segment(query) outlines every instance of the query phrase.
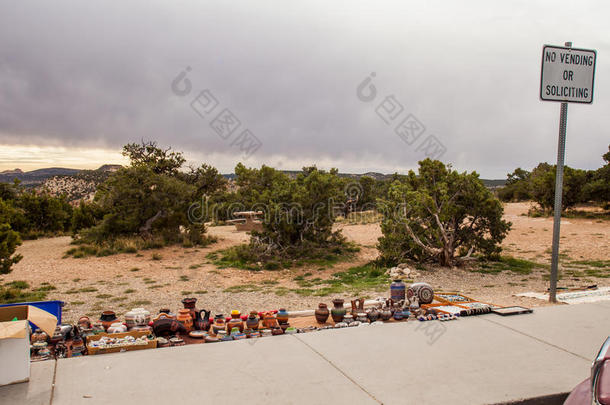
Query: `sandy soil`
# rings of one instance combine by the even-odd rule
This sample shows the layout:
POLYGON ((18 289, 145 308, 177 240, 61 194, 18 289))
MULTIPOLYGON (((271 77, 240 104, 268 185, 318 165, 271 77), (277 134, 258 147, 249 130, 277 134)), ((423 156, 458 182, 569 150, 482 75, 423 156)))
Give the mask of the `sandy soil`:
MULTIPOLYGON (((71 237, 63 237, 26 241, 18 250, 24 257, 11 274, 2 277, 0 281, 27 280, 34 288, 46 281, 58 289, 49 293, 48 299, 59 299, 66 302, 64 318, 73 321, 83 314, 96 317, 102 310, 111 309, 121 314, 136 306, 143 306, 155 312, 162 307, 181 308, 180 300, 188 295, 199 298, 198 307, 225 313, 238 308, 243 312, 278 308, 301 309, 315 308, 318 302, 330 302, 334 297, 300 296, 291 292, 281 296, 276 293, 280 287, 297 288, 294 277, 309 272, 323 279, 330 277, 333 273, 366 263, 378 255, 375 245, 381 233, 378 224, 356 225, 338 225, 346 237, 360 245, 362 249, 354 260, 323 269, 312 266, 289 270, 256 272, 236 269, 218 269, 205 257, 208 253, 248 241, 248 234, 236 232, 233 226, 209 227, 209 233, 219 237, 219 242, 205 248, 188 249, 177 247, 141 251, 140 255, 128 254, 80 259, 62 258, 70 246, 71 237), (152 260, 153 254, 161 255, 161 260, 152 260), (224 291, 231 286, 236 291, 224 291)), ((419 281, 430 282, 435 289, 449 291, 460 291, 477 299, 502 305, 520 305, 533 306, 546 305, 544 301, 516 297, 512 294, 528 291, 545 291, 548 286, 547 276, 548 270, 539 269, 525 275, 507 271, 497 274, 484 274, 460 268, 434 268, 422 271, 419 281)), ((513 229, 503 244, 506 254, 543 263, 549 262, 552 231, 552 219, 521 216, 530 207, 526 202, 506 205, 505 218, 513 223, 513 229)), ((562 221, 562 251, 565 260, 606 260, 610 258, 610 223, 590 220, 570 219, 562 221)), ((608 285, 607 279, 591 277, 564 277, 560 284, 569 287, 583 286, 591 284, 608 285)), ((371 297, 379 296, 377 291, 362 294, 371 297)))

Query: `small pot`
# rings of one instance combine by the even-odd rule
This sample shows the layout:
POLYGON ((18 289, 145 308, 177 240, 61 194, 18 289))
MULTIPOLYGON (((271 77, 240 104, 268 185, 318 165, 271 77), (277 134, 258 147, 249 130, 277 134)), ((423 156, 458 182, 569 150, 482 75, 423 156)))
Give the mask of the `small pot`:
POLYGON ((318 307, 315 311, 315 316, 316 320, 318 323, 323 324, 328 320, 330 313, 326 304, 324 303, 319 303, 318 307))
POLYGON ((103 311, 101 315, 99 320, 102 324, 105 330, 106 330, 114 323, 118 320, 114 311, 103 311))

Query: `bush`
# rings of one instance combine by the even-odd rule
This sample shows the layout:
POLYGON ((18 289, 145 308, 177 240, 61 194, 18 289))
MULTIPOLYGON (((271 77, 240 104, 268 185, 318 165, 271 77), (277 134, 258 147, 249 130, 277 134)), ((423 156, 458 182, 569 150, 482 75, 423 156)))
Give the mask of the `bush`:
POLYGON ((396 181, 391 185, 387 200, 380 202, 384 216, 381 227, 383 235, 379 240, 378 247, 381 253, 380 262, 388 264, 396 264, 408 259, 419 261, 433 261, 445 266, 454 265, 456 250, 462 255, 468 255, 477 252, 489 257, 498 255, 501 250, 500 244, 505 237, 511 225, 502 219, 503 209, 501 203, 483 184, 476 173, 459 173, 441 162, 427 159, 418 163, 420 167, 417 176, 412 170, 404 181, 396 181))
POLYGON ((0 274, 7 274, 11 272, 11 267, 22 259, 22 255, 18 254, 14 254, 16 250, 17 246, 21 245, 21 240, 18 233, 12 230, 9 224, 0 224, 0 274))

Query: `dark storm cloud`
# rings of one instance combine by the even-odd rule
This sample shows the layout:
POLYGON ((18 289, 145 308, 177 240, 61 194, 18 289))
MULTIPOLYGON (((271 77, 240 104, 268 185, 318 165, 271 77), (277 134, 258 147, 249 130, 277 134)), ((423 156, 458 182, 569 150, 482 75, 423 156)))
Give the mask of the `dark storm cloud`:
POLYGON ((0 16, 0 144, 28 144, 118 148, 125 143, 146 138, 184 150, 188 155, 209 157, 211 164, 232 166, 243 155, 211 130, 208 121, 195 114, 188 104, 202 89, 210 89, 223 108, 230 108, 245 128, 250 129, 263 144, 249 160, 252 164, 269 163, 297 169, 301 164, 323 162, 347 171, 403 170, 414 166, 424 155, 402 141, 374 112, 384 96, 394 95, 408 113, 414 114, 448 149, 443 158, 463 170, 476 170, 489 177, 500 177, 517 166, 530 167, 541 160, 554 161, 559 105, 537 100, 541 45, 572 40, 576 46, 596 48, 599 54, 594 105, 569 107, 567 163, 576 167, 596 168, 608 143, 609 106, 606 94, 610 73, 603 56, 610 51, 604 24, 608 8, 603 2, 494 4, 487 2, 408 2, 302 2, 300 6, 283 2, 165 2, 130 2, 126 4, 91 2, 2 2, 0 16), (370 72, 375 72, 376 101, 367 104, 356 98, 356 87, 370 72), (181 98, 172 93, 170 83, 188 65, 193 91, 181 98))

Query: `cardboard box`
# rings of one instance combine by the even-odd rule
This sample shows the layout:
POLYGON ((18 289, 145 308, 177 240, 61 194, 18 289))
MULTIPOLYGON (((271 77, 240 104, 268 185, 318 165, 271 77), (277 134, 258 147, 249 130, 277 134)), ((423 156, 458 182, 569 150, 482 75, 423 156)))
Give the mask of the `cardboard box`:
POLYGON ((118 338, 128 336, 132 336, 136 338, 149 335, 149 332, 141 331, 132 331, 128 332, 111 334, 103 333, 91 336, 87 338, 87 350, 89 355, 93 355, 138 350, 157 348, 157 342, 156 338, 149 341, 147 345, 135 345, 115 347, 105 348, 97 348, 90 345, 91 342, 99 340, 104 336, 114 337, 118 338))
POLYGON ((57 318, 53 315, 34 306, 24 306, 0 307, 0 360, 2 365, 0 368, 0 386, 10 384, 29 381, 30 371, 30 346, 29 321, 33 322, 37 325, 50 336, 53 334, 57 323, 57 318))

